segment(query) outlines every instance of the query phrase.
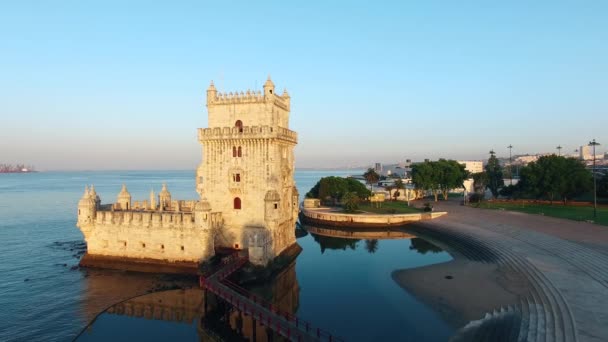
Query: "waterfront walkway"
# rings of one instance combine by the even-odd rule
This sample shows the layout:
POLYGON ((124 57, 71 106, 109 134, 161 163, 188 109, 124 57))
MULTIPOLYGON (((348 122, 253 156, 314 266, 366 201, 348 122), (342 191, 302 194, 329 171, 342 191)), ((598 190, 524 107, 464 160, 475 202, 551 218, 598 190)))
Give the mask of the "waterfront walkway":
POLYGON ((213 293, 246 315, 251 315, 253 319, 261 324, 266 326, 285 338, 290 341, 342 341, 341 339, 298 317, 286 312, 280 312, 277 307, 270 303, 265 301, 232 282, 227 279, 229 275, 233 273, 240 268, 248 261, 246 256, 241 255, 237 252, 228 257, 224 258, 222 267, 210 276, 201 276, 199 280, 201 288, 213 293))
POLYGON ((420 223, 413 228, 450 251, 475 262, 486 263, 495 263, 522 275, 527 279, 530 290, 528 295, 522 297, 520 302, 507 307, 497 308, 478 321, 473 322, 459 332, 458 340, 489 340, 501 336, 506 340, 535 341, 608 341, 608 227, 562 219, 504 211, 480 209, 465 207, 454 201, 439 202, 436 208, 450 212, 446 217, 420 223), (492 324, 484 324, 492 320, 501 321, 500 328, 492 324))

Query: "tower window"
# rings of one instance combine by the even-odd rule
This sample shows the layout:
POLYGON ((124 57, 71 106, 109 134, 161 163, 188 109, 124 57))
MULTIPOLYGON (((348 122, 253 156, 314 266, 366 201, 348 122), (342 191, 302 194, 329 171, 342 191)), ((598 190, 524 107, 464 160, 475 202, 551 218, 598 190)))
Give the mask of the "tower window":
POLYGON ((239 197, 235 197, 237 198, 234 198, 233 204, 233 208, 239 210, 241 209, 241 199, 239 197))
POLYGON ((237 157, 237 150, 236 146, 233 146, 232 151, 233 157, 237 157))
POLYGON ((276 203, 274 203, 274 209, 278 209, 278 204, 276 203))
POLYGON ((237 150, 237 155, 238 157, 242 157, 242 149, 240 145, 237 150))
POLYGON ((243 124, 241 120, 237 120, 235 124, 235 128, 236 127, 238 128, 238 132, 241 133, 243 132, 243 124))
POLYGON ((234 174, 233 175, 233 181, 235 182, 239 182, 241 181, 240 174, 238 173, 234 174))
POLYGON ((269 92, 271 95, 273 91, 272 90, 271 88, 269 91, 269 92))

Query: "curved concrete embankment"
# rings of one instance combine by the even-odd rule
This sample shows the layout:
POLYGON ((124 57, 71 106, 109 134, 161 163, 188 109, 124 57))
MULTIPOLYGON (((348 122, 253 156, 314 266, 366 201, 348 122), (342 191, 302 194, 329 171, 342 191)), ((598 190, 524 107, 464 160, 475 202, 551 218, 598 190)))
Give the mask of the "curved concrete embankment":
MULTIPOLYGON (((468 208, 446 203, 444 207, 450 210, 449 218, 423 223, 412 227, 412 231, 444 246, 451 252, 471 261, 465 266, 471 269, 488 265, 495 265, 503 276, 495 278, 501 285, 517 285, 521 293, 513 292, 518 297, 511 302, 489 309, 487 314, 467 324, 453 337, 452 341, 491 340, 504 339, 510 341, 608 341, 608 329, 605 324, 608 317, 608 249, 603 234, 597 233, 597 241, 592 244, 580 240, 577 235, 596 230, 595 226, 582 222, 576 222, 516 213, 490 211, 468 208)), ((428 282, 416 287, 421 291, 428 287, 426 298, 441 297, 444 303, 452 294, 428 282)), ((486 289, 470 282, 471 301, 479 300, 486 289)), ((400 281, 416 270, 402 270, 392 275, 405 288, 411 289, 412 285, 400 281)), ((438 281, 450 270, 445 266, 434 281, 438 281)))
POLYGON ((300 207, 301 218, 309 223, 345 227, 386 227, 403 226, 409 223, 421 221, 429 220, 446 215, 448 212, 430 212, 406 214, 373 214, 369 213, 363 214, 354 214, 342 213, 333 211, 329 208, 306 208, 300 207))

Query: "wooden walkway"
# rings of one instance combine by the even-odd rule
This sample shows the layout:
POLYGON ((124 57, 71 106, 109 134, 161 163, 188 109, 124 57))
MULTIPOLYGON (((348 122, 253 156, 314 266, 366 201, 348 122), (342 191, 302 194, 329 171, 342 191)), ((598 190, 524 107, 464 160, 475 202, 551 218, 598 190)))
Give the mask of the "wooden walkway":
POLYGON ((226 279, 231 274, 240 268, 248 261, 247 257, 239 256, 236 252, 229 257, 225 258, 223 267, 208 277, 200 276, 199 280, 201 288, 210 291, 230 304, 244 314, 252 316, 255 320, 271 329, 288 340, 293 341, 341 341, 343 340, 313 325, 309 322, 302 320, 295 316, 286 312, 280 312, 276 306, 250 293, 244 289, 226 279))

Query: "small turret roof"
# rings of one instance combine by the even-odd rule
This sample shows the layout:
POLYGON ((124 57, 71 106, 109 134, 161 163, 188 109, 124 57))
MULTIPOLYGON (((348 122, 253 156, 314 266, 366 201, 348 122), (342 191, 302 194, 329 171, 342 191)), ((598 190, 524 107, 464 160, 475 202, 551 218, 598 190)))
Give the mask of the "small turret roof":
POLYGON ((161 191, 159 194, 160 196, 164 196, 169 195, 170 197, 170 193, 167 189, 166 183, 163 183, 161 191))
POLYGON ((214 85, 213 79, 210 83, 210 84, 207 90, 210 91, 215 91, 216 89, 214 85))
POLYGON ((196 203, 195 210, 200 211, 211 211, 211 206, 209 202, 208 202, 206 198, 202 198, 201 200, 196 203))
POLYGON ((130 193, 129 193, 125 184, 123 184, 120 193, 118 194, 118 198, 124 198, 131 197, 130 193))
POLYGON ((274 84, 271 79, 270 75, 268 75, 268 78, 264 85, 264 87, 274 87, 274 84))

